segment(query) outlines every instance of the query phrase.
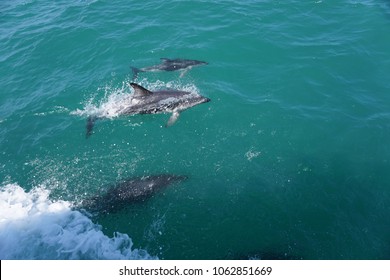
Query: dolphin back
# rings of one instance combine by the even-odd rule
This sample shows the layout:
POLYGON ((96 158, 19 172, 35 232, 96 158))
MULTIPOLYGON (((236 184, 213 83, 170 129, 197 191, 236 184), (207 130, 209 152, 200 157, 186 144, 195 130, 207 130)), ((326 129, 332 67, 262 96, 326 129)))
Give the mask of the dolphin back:
POLYGON ((168 186, 182 181, 187 179, 187 176, 167 174, 161 174, 159 175, 154 175, 143 177, 125 179, 108 188, 106 192, 101 195, 97 195, 86 199, 82 202, 81 207, 91 213, 100 214, 105 214, 117 212, 129 205, 139 202, 143 202, 154 195, 155 193, 168 186))

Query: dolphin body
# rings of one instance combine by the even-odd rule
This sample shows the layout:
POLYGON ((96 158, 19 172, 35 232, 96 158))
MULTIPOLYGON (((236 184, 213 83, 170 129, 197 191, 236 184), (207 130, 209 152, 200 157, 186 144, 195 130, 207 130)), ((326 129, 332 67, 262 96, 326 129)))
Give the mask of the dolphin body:
MULTIPOLYGON (((135 83, 130 83, 130 86, 134 89, 134 93, 131 98, 129 103, 124 106, 118 111, 118 115, 152 114, 165 113, 172 113, 171 117, 170 117, 166 126, 171 126, 176 122, 181 112, 196 105, 209 102, 210 99, 195 93, 183 91, 173 90, 172 89, 168 90, 150 91, 135 83)), ((94 123, 99 118, 95 116, 91 116, 87 119, 86 132, 87 139, 92 133, 94 123)))
POLYGON ((180 182, 188 178, 186 176, 167 174, 159 174, 150 176, 125 179, 110 187, 108 189, 104 194, 92 197, 87 199, 82 202, 79 208, 84 209, 90 213, 95 214, 106 214, 118 212, 130 204, 139 202, 143 202, 154 195, 157 192, 172 184, 180 182))
POLYGON ((150 66, 149 67, 139 68, 131 67, 133 71, 133 79, 137 79, 138 73, 143 72, 169 71, 172 71, 183 70, 183 71, 179 77, 183 77, 185 73, 193 67, 196 66, 205 65, 209 64, 206 62, 197 60, 181 59, 177 58, 175 59, 161 58, 161 64, 150 66))

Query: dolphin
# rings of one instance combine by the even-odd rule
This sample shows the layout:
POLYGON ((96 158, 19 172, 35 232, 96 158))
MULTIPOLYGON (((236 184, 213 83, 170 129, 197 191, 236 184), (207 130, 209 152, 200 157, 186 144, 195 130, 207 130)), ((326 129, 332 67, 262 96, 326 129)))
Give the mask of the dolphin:
MULTIPOLYGON (((196 105, 208 102, 210 101, 210 99, 193 92, 181 91, 171 89, 165 90, 151 91, 135 83, 130 83, 130 85, 134 90, 134 94, 130 96, 130 97, 126 104, 121 104, 120 108, 117 113, 119 115, 151 114, 166 113, 172 113, 166 125, 167 127, 173 125, 179 117, 181 112, 196 105)), ((95 121, 99 118, 91 116, 87 119, 86 132, 87 139, 92 133, 95 121)))
POLYGON ((158 174, 160 175, 155 175, 125 179, 120 181, 113 186, 109 186, 107 191, 100 195, 85 199, 81 204, 79 208, 83 209, 92 214, 106 214, 118 212, 130 204, 139 202, 143 202, 154 195, 155 193, 172 184, 181 182, 187 179, 187 176, 167 174, 158 174))
POLYGON ((183 70, 183 71, 179 77, 183 77, 185 73, 193 67, 196 66, 205 65, 209 64, 206 62, 197 60, 183 59, 178 58, 174 59, 165 58, 161 58, 161 64, 151 66, 142 68, 131 67, 133 71, 133 79, 137 79, 138 73, 143 72, 169 71, 172 71, 183 70))

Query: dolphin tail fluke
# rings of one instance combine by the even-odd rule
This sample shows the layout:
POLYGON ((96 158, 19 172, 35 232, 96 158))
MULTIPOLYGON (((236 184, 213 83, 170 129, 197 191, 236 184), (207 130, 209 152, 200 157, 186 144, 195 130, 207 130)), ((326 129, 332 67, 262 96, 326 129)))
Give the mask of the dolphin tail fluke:
POLYGON ((143 72, 141 69, 134 67, 131 66, 131 68, 133 72, 133 80, 137 78, 138 77, 138 73, 143 72))
POLYGON ((93 128, 97 119, 97 117, 95 116, 90 116, 87 118, 86 131, 86 138, 89 138, 93 133, 93 128))
POLYGON ((180 112, 178 111, 174 111, 168 121, 166 125, 166 127, 169 127, 173 125, 178 119, 180 115, 180 112))

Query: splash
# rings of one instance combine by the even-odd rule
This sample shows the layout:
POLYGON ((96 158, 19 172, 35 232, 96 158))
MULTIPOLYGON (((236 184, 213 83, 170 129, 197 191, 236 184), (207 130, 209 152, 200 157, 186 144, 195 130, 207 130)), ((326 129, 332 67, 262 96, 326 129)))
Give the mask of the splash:
POLYGON ((127 234, 117 233, 111 238, 105 235, 101 230, 101 226, 93 223, 89 218, 78 211, 72 210, 71 203, 64 201, 50 201, 49 192, 43 188, 36 188, 26 193, 18 184, 8 184, 0 188, 0 259, 156 259, 141 249, 132 249, 133 245, 131 238, 127 234))
POLYGON ((261 152, 259 151, 254 150, 253 146, 250 150, 245 153, 245 155, 248 161, 252 161, 253 159, 258 157, 261 156, 261 152))
POLYGON ((99 117, 112 118, 117 117, 123 108, 127 105, 131 103, 131 97, 130 90, 124 82, 120 88, 114 88, 110 86, 106 86, 102 88, 98 88, 97 93, 87 99, 83 104, 84 108, 75 110, 70 113, 71 115, 88 116, 94 116, 99 117), (104 97, 100 100, 96 100, 96 96, 101 94, 99 93, 104 91, 104 97))

